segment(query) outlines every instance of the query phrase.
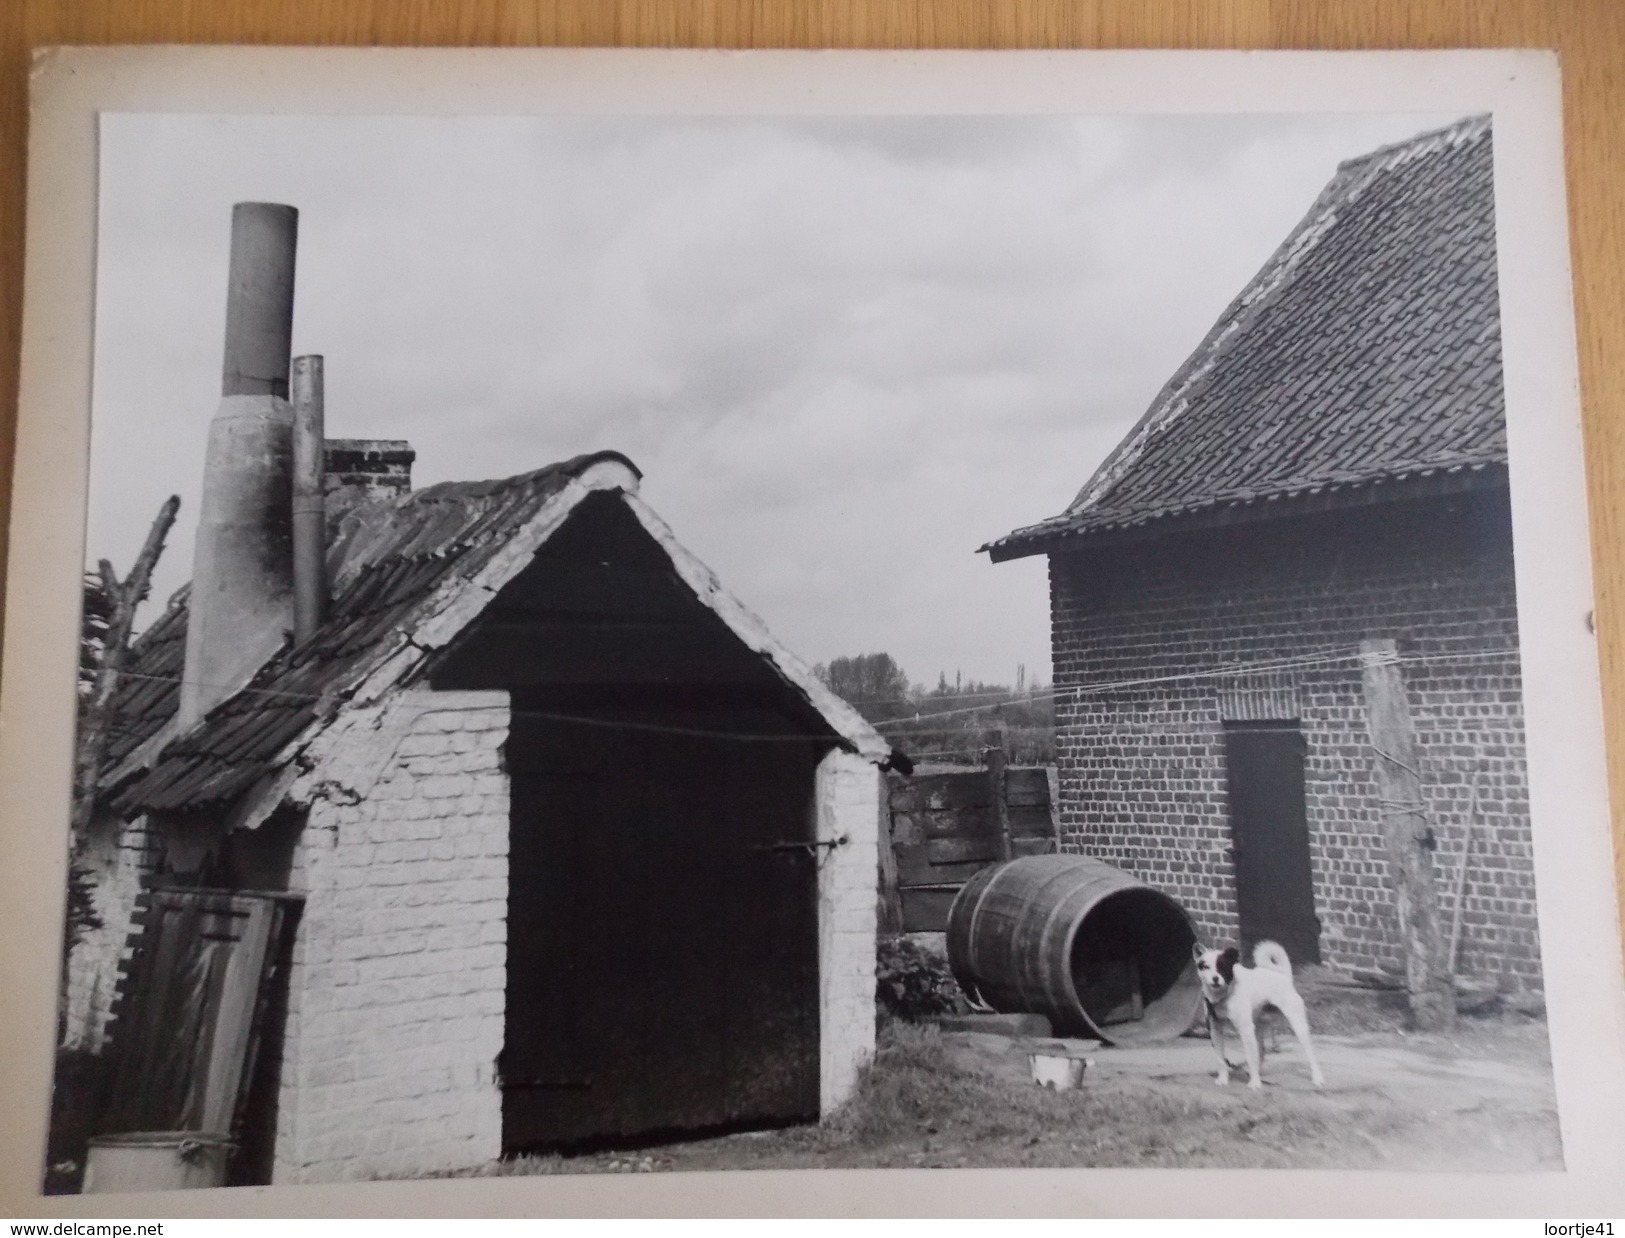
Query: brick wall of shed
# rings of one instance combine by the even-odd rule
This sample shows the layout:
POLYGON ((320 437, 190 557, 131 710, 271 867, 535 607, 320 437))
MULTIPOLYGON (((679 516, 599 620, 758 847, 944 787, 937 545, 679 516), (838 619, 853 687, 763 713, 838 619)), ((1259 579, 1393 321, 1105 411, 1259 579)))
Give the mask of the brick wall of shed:
POLYGON ((818 873, 820 1016, 820 1111, 825 1117, 852 1095, 862 1066, 872 1058, 875 1044, 875 1001, 879 817, 884 780, 879 768, 862 757, 835 748, 820 761, 816 776, 817 840, 844 840, 824 854, 818 873))
MULTIPOLYGON (((1434 867, 1446 925, 1453 914, 1455 877, 1477 780, 1476 822, 1463 911, 1461 962, 1464 973, 1541 986, 1519 665, 1510 529, 1505 491, 1479 496, 1301 517, 1050 557, 1062 848, 1095 854, 1179 898, 1212 940, 1232 940, 1237 928, 1219 690, 1234 679, 1186 678, 1099 690, 1092 686, 1186 675, 1236 663, 1319 654, 1350 655, 1364 637, 1395 637, 1403 656, 1428 658, 1402 667, 1416 728, 1428 819, 1440 841, 1434 867)), ((1399 963, 1399 955, 1358 663, 1351 659, 1291 673, 1306 741, 1306 804, 1323 958, 1345 968, 1399 963)))
POLYGON ((501 753, 510 716, 505 692, 412 693, 405 694, 383 717, 350 727, 314 774, 321 787, 295 855, 292 888, 307 895, 290 974, 289 1010, 278 1108, 274 1182, 306 1182, 414 1175, 481 1165, 501 1155, 501 1106, 494 1065, 503 1042, 509 797, 501 753))
POLYGON ((102 927, 85 931, 69 955, 62 1024, 62 1045, 101 1053, 117 979, 117 963, 125 956, 136 899, 146 880, 152 875, 157 854, 156 838, 144 816, 128 822, 104 814, 93 821, 79 858, 91 875, 91 898, 102 927))

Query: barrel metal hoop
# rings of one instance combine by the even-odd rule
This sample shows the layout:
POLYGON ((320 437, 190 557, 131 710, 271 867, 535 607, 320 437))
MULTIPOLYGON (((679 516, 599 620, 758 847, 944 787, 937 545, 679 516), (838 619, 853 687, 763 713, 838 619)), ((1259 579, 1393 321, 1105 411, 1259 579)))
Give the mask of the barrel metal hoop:
MULTIPOLYGON (((1043 946, 1048 940, 1051 928, 1064 909, 1071 915, 1069 895, 1077 892, 1075 887, 1061 897, 1053 900, 1038 937, 1040 957, 1044 957, 1043 946)), ((1039 894, 1046 893, 1056 884, 1070 881, 1083 865, 1070 865, 1050 875, 1036 886, 1033 896, 1035 902, 1039 894)), ((1071 997, 1071 1005, 1081 1011, 1082 1007, 1076 996, 1075 989, 1069 979, 1064 992, 1055 995, 1049 992, 1049 969, 1041 967, 1040 972, 1044 982, 1044 999, 1071 997)), ((1079 915, 1067 935, 1064 947, 1065 971, 1069 978, 1071 953, 1077 925, 1081 924, 1083 917, 1079 915)))
MULTIPOLYGON (((994 885, 1008 870, 1009 865, 994 870, 979 892, 972 908, 966 943, 969 969, 973 977, 981 975, 981 968, 978 953, 981 938, 977 930, 988 895, 994 885)), ((978 979, 977 984, 980 996, 981 983, 978 979)))
MULTIPOLYGON (((1084 917, 1080 916, 1075 919, 1065 935, 1065 943, 1063 948, 1065 991, 1055 996, 1063 998, 1070 997, 1072 1005, 1081 1011, 1082 1005, 1076 994, 1075 985, 1071 979, 1071 956, 1076 933, 1084 917)), ((1052 926, 1069 901, 1064 897, 1055 901, 1046 918, 1038 939, 1041 958, 1044 944, 1048 941, 1052 926)), ((1046 977, 1048 969, 1042 969, 1046 977)))

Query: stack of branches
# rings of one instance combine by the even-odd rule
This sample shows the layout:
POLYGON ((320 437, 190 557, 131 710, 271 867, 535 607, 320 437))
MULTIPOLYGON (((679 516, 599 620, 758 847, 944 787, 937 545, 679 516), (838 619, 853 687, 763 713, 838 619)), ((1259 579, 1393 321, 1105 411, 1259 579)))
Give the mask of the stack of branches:
POLYGON ((151 576, 179 508, 179 496, 171 496, 161 507, 132 569, 121 581, 108 560, 101 560, 96 571, 85 573, 83 585, 76 739, 64 956, 84 934, 102 926, 92 898, 92 878, 82 852, 105 770, 107 746, 113 725, 113 700, 131 641, 137 609, 150 593, 151 576))

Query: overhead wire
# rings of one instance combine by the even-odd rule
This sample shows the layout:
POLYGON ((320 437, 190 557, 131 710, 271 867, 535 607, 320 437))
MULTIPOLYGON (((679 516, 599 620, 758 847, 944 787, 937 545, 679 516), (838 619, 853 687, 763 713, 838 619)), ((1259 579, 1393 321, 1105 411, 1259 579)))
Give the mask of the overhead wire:
MULTIPOLYGON (((1147 676, 1049 689, 999 701, 872 722, 877 731, 1033 702, 1097 695, 1128 688, 1283 672, 1360 661, 1359 650, 1338 652, 1311 653, 1245 663, 1233 663, 1157 676, 1147 676)), ((601 718, 521 707, 514 711, 518 715, 586 726, 757 742, 807 742, 807 735, 773 735, 679 727, 663 724, 601 718)), ((1521 652, 1515 647, 1497 649, 1400 655, 1397 660, 1403 664, 1450 662, 1514 656, 1521 652)), ((238 692, 274 698, 313 702, 323 699, 324 695, 244 686, 238 692)), ((139 680, 179 685, 181 678, 120 669, 118 675, 139 680)), ((897 702, 863 702, 867 705, 903 703, 897 702)))
MULTIPOLYGON (((965 715, 1033 700, 1061 700, 1065 698, 1098 695, 1127 688, 1219 678, 1272 673, 1360 661, 1361 654, 1357 651, 1315 656, 1303 656, 1248 663, 1241 663, 1158 676, 1151 676, 1054 688, 1028 697, 942 711, 914 714, 907 717, 872 723, 878 728, 899 726, 918 722, 965 715)), ((1459 661, 1519 654, 1519 649, 1513 648, 1428 654, 1401 655, 1397 660, 1407 664, 1459 661)))

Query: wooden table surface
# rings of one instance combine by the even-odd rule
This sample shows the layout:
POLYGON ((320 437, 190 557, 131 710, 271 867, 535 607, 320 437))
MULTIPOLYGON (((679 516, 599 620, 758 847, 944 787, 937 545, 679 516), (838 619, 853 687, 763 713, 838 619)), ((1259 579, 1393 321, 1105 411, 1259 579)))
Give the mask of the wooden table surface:
MULTIPOLYGON (((380 45, 1069 48, 1189 47, 1362 49, 1480 47, 1558 48, 1562 56, 1571 222, 1600 645, 1609 731, 1609 777, 1615 805, 1625 790, 1625 746, 1617 741, 1625 722, 1625 413, 1625 366, 1611 360, 1625 351, 1625 97, 1625 3, 1613 0, 892 0, 321 0, 0 0, 0 494, 10 495, 20 330, 27 75, 30 47, 55 44, 227 43, 380 45)), ((1625 892, 1625 829, 1616 807, 1613 828, 1617 879, 1625 892)))

